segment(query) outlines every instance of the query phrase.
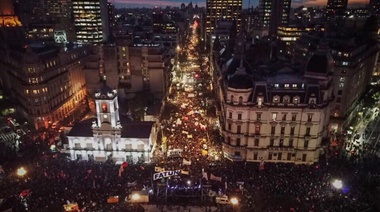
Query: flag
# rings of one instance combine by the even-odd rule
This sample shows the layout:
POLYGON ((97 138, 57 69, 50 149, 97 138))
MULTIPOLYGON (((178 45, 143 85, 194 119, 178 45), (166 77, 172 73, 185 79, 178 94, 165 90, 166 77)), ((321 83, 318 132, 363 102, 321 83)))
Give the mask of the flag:
POLYGON ((121 165, 119 169, 119 171, 118 176, 121 177, 123 170, 124 172, 124 167, 121 165))
POLYGON ((211 174, 210 176, 210 180, 213 180, 221 182, 222 181, 222 177, 214 176, 216 175, 211 174))
POLYGON ((260 172, 262 170, 264 170, 264 164, 265 164, 264 160, 261 160, 259 168, 260 172))
POLYGON ((191 165, 191 161, 190 160, 186 160, 184 157, 183 161, 183 165, 191 165))
POLYGON ((161 167, 155 167, 155 172, 161 172, 165 171, 165 169, 161 167))
POLYGON ((207 180, 208 180, 208 175, 206 171, 205 173, 203 168, 202 171, 202 178, 203 178, 207 180))
POLYGON ((183 170, 181 170, 181 174, 188 175, 189 175, 189 171, 183 170))

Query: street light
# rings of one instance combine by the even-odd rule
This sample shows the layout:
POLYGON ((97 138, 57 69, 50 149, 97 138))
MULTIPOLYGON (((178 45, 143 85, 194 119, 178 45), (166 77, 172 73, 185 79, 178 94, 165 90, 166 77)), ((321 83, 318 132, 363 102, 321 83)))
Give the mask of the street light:
POLYGON ((136 201, 140 199, 140 195, 136 193, 132 195, 131 198, 133 201, 136 201))
POLYGON ((17 169, 17 175, 21 177, 25 176, 27 172, 25 169, 26 168, 20 167, 21 168, 17 169))
POLYGON ((333 181, 332 185, 337 189, 342 189, 343 187, 343 182, 340 180, 337 179, 333 181))
POLYGON ((230 200, 230 203, 235 206, 239 204, 239 202, 237 198, 236 197, 232 197, 230 200))

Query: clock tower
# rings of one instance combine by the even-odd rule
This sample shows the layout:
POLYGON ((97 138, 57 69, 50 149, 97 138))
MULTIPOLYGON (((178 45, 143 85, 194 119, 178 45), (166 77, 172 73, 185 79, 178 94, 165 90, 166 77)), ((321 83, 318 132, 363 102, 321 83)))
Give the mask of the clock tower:
POLYGON ((93 121, 92 128, 93 133, 95 140, 98 144, 101 150, 107 150, 111 151, 120 150, 119 146, 121 135, 121 128, 119 113, 119 107, 118 100, 117 91, 112 89, 107 85, 103 85, 99 92, 95 92, 95 99, 97 119, 93 121))

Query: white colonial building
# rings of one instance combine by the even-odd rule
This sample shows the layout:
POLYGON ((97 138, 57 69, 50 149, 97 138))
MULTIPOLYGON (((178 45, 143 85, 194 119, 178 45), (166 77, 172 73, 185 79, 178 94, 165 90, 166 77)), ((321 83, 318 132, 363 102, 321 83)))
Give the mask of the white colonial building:
POLYGON ((223 145, 224 156, 233 161, 247 161, 258 162, 262 160, 269 162, 282 162, 311 164, 318 161, 321 153, 321 141, 327 137, 330 112, 329 105, 333 99, 332 86, 332 59, 322 42, 319 49, 310 59, 304 73, 297 72, 287 66, 281 66, 276 69, 265 68, 257 70, 251 68, 244 55, 244 38, 241 33, 237 39, 232 57, 219 63, 220 60, 216 59, 214 65, 214 74, 221 106, 220 118, 224 140, 223 145))
POLYGON ((101 161, 105 161, 110 158, 115 162, 122 162, 126 161, 130 163, 145 162, 150 162, 152 152, 156 139, 156 134, 154 122, 131 122, 128 117, 119 115, 119 108, 117 92, 109 87, 104 85, 99 92, 95 92, 96 115, 96 120, 91 119, 83 121, 75 125, 67 135, 69 143, 68 151, 72 159, 90 160, 101 161))

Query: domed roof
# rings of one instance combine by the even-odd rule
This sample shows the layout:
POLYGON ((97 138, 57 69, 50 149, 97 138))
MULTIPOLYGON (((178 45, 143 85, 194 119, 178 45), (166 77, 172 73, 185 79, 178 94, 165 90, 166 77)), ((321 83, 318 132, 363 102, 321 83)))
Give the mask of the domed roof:
POLYGON ((306 72, 321 73, 327 73, 331 71, 331 68, 333 64, 333 60, 330 54, 320 54, 316 53, 312 55, 309 60, 306 67, 306 72))
POLYGON ((250 76, 248 75, 234 74, 228 81, 228 87, 236 89, 247 89, 252 88, 253 84, 253 82, 250 76))
POLYGON ((109 93, 113 93, 113 89, 108 86, 109 85, 104 84, 103 85, 100 89, 100 93, 102 94, 106 94, 107 95, 109 93))
POLYGON ((318 49, 309 59, 305 70, 307 72, 324 74, 329 72, 332 70, 333 64, 333 59, 329 51, 328 42, 324 39, 322 39, 319 44, 318 49))
MULTIPOLYGON (((240 65, 240 59, 233 57, 225 63, 225 76, 229 77, 230 76, 234 74, 235 74, 240 65)), ((244 68, 246 73, 249 74, 253 74, 253 70, 251 68, 249 64, 246 60, 243 60, 243 64, 242 64, 244 68)))

